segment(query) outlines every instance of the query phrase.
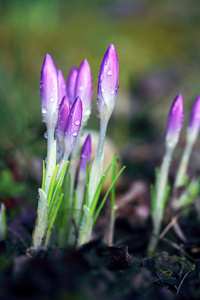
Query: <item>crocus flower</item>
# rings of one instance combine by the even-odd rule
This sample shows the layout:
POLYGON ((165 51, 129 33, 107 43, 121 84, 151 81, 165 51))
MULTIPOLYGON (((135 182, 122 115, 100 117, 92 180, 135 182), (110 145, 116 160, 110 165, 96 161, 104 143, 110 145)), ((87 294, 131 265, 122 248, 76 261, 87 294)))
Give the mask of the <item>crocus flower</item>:
POLYGON ((68 78, 67 83, 67 93, 69 100, 71 106, 74 102, 76 98, 75 95, 75 90, 76 82, 78 71, 76 67, 75 66, 71 68, 68 78))
POLYGON ((89 133, 88 135, 83 146, 80 158, 80 164, 79 168, 80 172, 84 172, 85 174, 86 170, 86 160, 87 158, 87 162, 89 165, 91 154, 91 137, 89 133))
POLYGON ((187 132, 187 138, 188 142, 193 143, 196 141, 198 134, 200 126, 200 95, 199 95, 193 105, 191 113, 188 127, 187 132))
POLYGON ((41 72, 40 88, 41 100, 41 107, 43 119, 44 120, 42 121, 46 123, 47 127, 52 127, 54 128, 56 124, 58 115, 58 82, 57 71, 56 67, 52 58, 49 54, 46 54, 43 64, 41 72))
POLYGON ((90 66, 87 60, 85 58, 81 64, 79 68, 77 77, 76 81, 75 92, 75 98, 79 97, 82 101, 83 109, 83 117, 85 123, 88 119, 90 115, 91 107, 92 87, 92 78, 90 66))
POLYGON ((63 97, 67 95, 67 91, 66 82, 63 74, 61 70, 58 70, 58 105, 60 105, 62 100, 63 100, 63 97))
POLYGON ((115 48, 113 44, 111 44, 108 48, 107 52, 106 52, 101 65, 99 74, 98 91, 97 89, 98 97, 97 105, 100 116, 100 117, 107 116, 107 118, 110 118, 110 114, 111 115, 114 108, 115 100, 117 93, 118 89, 119 75, 119 67, 117 55, 115 48))
POLYGON ((64 135, 64 159, 67 160, 72 150, 79 131, 81 125, 82 117, 82 102, 80 98, 78 97, 75 101, 71 108, 67 123, 65 128, 64 135))
POLYGON ((175 99, 171 107, 168 118, 167 132, 166 137, 166 144, 168 147, 173 149, 177 144, 179 139, 181 129, 183 121, 184 116, 184 112, 183 101, 182 96, 179 94, 175 99))
POLYGON ((69 100, 68 100, 67 96, 64 96, 60 105, 59 110, 58 116, 57 131, 57 137, 59 148, 62 151, 64 148, 64 138, 65 134, 64 133, 65 129, 69 114, 70 110, 69 100))

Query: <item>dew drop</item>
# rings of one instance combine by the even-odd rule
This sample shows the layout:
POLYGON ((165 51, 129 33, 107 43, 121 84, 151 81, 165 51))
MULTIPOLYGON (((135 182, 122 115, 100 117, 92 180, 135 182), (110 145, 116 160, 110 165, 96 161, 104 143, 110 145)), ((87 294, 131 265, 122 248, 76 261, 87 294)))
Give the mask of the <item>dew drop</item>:
POLYGON ((101 117, 100 114, 99 110, 97 108, 95 115, 96 113, 96 117, 99 118, 101 117))
POLYGON ((78 134, 75 130, 72 135, 73 135, 75 138, 78 134))
POLYGON ((85 112, 86 117, 87 116, 90 116, 91 112, 90 108, 89 110, 88 108, 85 112))
POLYGON ((80 125, 80 121, 78 120, 76 120, 75 123, 76 126, 80 125))
POLYGON ((114 90, 111 90, 110 94, 112 95, 116 92, 114 90))
POLYGON ((103 93, 106 91, 102 88, 101 91, 103 93))
POLYGON ((55 87, 53 87, 52 90, 55 91, 55 87))
POLYGON ((110 70, 106 73, 110 76, 112 75, 112 70, 110 70))
POLYGON ((48 137, 47 130, 44 134, 44 136, 47 140, 48 137))
POLYGON ((42 117, 42 122, 46 123, 46 117, 42 117))
POLYGON ((83 85, 82 87, 81 85, 79 88, 80 91, 83 91, 84 89, 83 85))
POLYGON ((42 109, 42 113, 45 114, 47 113, 47 108, 44 106, 42 109))
POLYGON ((54 97, 51 97, 50 100, 50 102, 54 102, 55 101, 54 97))

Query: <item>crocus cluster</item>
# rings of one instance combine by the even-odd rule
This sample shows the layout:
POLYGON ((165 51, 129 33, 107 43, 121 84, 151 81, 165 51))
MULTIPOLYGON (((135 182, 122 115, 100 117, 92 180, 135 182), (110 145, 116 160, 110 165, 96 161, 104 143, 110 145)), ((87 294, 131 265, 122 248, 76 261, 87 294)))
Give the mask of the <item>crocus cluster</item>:
POLYGON ((99 146, 93 164, 95 167, 90 175, 90 184, 94 180, 94 189, 88 188, 88 169, 87 165, 90 163, 91 151, 91 136, 88 135, 83 146, 80 157, 79 158, 80 142, 80 137, 91 113, 92 83, 92 78, 90 66, 85 58, 79 68, 72 67, 69 73, 67 83, 62 72, 63 71, 57 69, 51 56, 47 54, 44 60, 41 73, 40 87, 42 119, 47 128, 45 135, 47 139, 47 157, 43 166, 43 180, 42 187, 39 191, 38 217, 33 235, 33 243, 32 248, 37 249, 47 236, 45 244, 47 247, 50 239, 51 230, 55 227, 59 232, 61 244, 66 244, 67 236, 66 232, 73 232, 70 228, 66 228, 71 213, 73 215, 78 227, 80 224, 79 237, 79 245, 86 241, 85 231, 91 232, 92 219, 97 202, 93 203, 93 199, 102 175, 103 158, 103 146, 105 138, 108 121, 114 108, 115 100, 118 88, 119 68, 115 47, 111 43, 103 59, 99 73, 98 96, 97 106, 100 114, 100 125, 99 146), (85 199, 85 192, 87 182, 87 202, 85 199), (85 211, 90 218, 89 222, 86 220, 85 211), (79 169, 76 175, 78 159, 79 161, 79 169), (102 171, 96 173, 96 168, 102 171), (75 186, 75 177, 77 183, 75 186))

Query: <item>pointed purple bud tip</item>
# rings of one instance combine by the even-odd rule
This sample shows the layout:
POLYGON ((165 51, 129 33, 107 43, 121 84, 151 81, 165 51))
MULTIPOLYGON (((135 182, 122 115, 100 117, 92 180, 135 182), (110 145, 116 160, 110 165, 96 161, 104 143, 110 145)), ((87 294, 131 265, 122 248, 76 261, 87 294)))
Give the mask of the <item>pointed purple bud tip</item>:
POLYGON ((115 48, 113 44, 111 44, 108 48, 107 52, 106 52, 101 65, 100 69, 98 85, 98 98, 97 105, 98 111, 101 118, 105 113, 109 118, 114 108, 115 100, 117 93, 118 89, 119 77, 119 67, 117 54, 115 48))
POLYGON ((58 144, 59 148, 64 149, 64 136, 65 129, 69 115, 70 110, 70 106, 69 101, 67 97, 68 96, 64 96, 61 102, 59 109, 58 115, 57 132, 57 136, 58 144))
POLYGON ((40 87, 41 103, 41 107, 43 119, 43 122, 45 122, 47 126, 55 126, 57 121, 58 113, 58 84, 57 71, 56 67, 52 58, 49 54, 46 54, 43 64, 41 72, 40 87))
POLYGON ((187 131, 187 141, 193 143, 196 141, 199 132, 200 126, 200 95, 199 95, 193 105, 191 112, 189 123, 187 131))
POLYGON ((90 66, 87 60, 85 59, 84 59, 79 68, 76 82, 75 93, 75 98, 79 97, 82 101, 83 109, 83 118, 86 122, 90 115, 91 108, 92 88, 92 76, 90 66))
POLYGON ((184 117, 184 109, 182 95, 179 94, 175 99, 171 107, 168 118, 167 132, 166 137, 166 143, 169 148, 175 148, 178 142, 183 121, 184 117))
POLYGON ((76 83, 78 72, 77 68, 75 66, 73 67, 72 67, 69 73, 67 83, 67 93, 69 100, 71 106, 74 102, 76 98, 75 95, 75 89, 76 83))
POLYGON ((60 105, 60 104, 63 99, 63 97, 67 95, 67 88, 65 79, 63 74, 61 70, 58 70, 58 105, 60 105))
POLYGON ((83 146, 80 159, 80 166, 79 168, 81 172, 85 172, 86 170, 86 159, 88 164, 89 164, 91 155, 91 150, 92 152, 91 145, 91 136, 89 133, 88 135, 83 146))
POLYGON ((65 134, 64 141, 64 151, 66 156, 70 155, 70 154, 72 150, 76 139, 78 135, 82 120, 82 102, 79 97, 74 101, 74 103, 71 108, 68 119, 65 129, 64 134, 65 134))

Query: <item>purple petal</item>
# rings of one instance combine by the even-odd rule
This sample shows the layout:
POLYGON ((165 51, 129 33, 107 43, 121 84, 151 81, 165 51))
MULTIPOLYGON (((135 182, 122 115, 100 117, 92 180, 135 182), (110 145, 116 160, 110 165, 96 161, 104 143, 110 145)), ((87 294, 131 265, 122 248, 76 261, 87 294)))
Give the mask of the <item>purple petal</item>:
POLYGON ((167 129, 166 140, 168 145, 173 147, 177 144, 179 137, 183 121, 184 117, 184 109, 182 95, 179 94, 175 99, 172 105, 169 113, 167 129))
POLYGON ((63 149, 64 147, 64 133, 67 121, 69 116, 70 108, 69 101, 67 97, 68 96, 64 96, 64 97, 60 105, 58 115, 57 133, 57 136, 59 147, 63 149))
POLYGON ((55 124, 57 120, 58 108, 57 109, 58 97, 58 86, 57 71, 56 67, 52 58, 49 54, 46 54, 43 64, 41 72, 40 88, 41 100, 41 105, 43 120, 45 122, 47 122, 47 126, 49 124, 55 124))
POLYGON ((90 66, 87 60, 85 58, 81 64, 79 68, 76 82, 75 93, 75 98, 79 97, 82 101, 83 109, 83 113, 84 113, 89 110, 90 110, 91 105, 92 89, 92 78, 90 66))
POLYGON ((200 127, 200 95, 199 95, 193 105, 190 117, 189 125, 188 127, 190 134, 195 133, 193 134, 197 135, 200 127))
POLYGON ((86 160, 87 158, 87 162, 89 165, 91 154, 91 137, 89 133, 88 135, 83 146, 80 158, 80 166, 79 168, 80 170, 85 172, 86 170, 86 160))
POLYGON ((113 44, 111 44, 108 48, 108 49, 104 56, 100 69, 99 75, 98 90, 97 89, 98 97, 98 104, 97 102, 99 112, 101 116, 103 110, 108 110, 108 114, 111 115, 112 112, 114 107, 116 95, 117 95, 119 78, 119 67, 117 55, 115 48, 113 44))
POLYGON ((60 105, 60 104, 63 99, 63 97, 67 95, 67 91, 66 82, 63 74, 61 70, 58 70, 58 105, 60 105))
POLYGON ((72 106, 65 129, 65 133, 64 142, 65 151, 67 154, 71 153, 80 128, 82 119, 82 101, 79 99, 81 98, 77 98, 72 106))
POLYGON ((76 67, 72 67, 69 74, 67 82, 67 93, 69 100, 71 106, 74 102, 76 98, 75 95, 75 90, 77 75, 78 75, 78 71, 76 67))

